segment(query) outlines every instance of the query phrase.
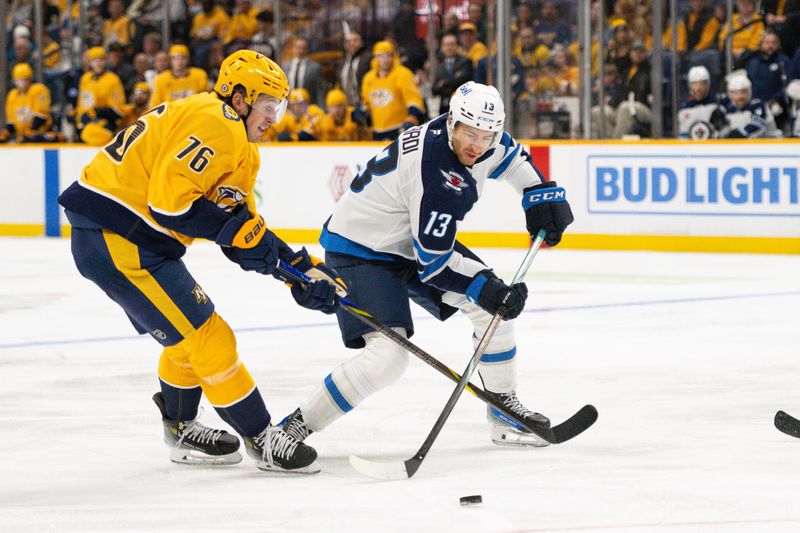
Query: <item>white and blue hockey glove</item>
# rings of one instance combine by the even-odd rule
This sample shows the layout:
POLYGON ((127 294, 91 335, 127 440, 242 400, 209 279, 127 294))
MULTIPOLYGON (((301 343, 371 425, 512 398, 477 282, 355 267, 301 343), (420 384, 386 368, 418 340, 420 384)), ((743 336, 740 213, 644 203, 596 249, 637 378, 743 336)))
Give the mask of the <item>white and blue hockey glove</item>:
POLYGON ((524 283, 518 283, 511 286, 507 285, 491 271, 487 269, 480 272, 474 277, 467 289, 466 295, 469 300, 477 304, 484 310, 493 315, 502 307, 505 308, 501 318, 508 320, 518 317, 524 308, 528 292, 527 287, 524 283))
POLYGON ((543 228, 547 233, 545 240, 548 246, 555 246, 560 242, 563 232, 574 220, 570 206, 566 199, 565 189, 557 186, 556 181, 549 181, 527 188, 523 192, 522 205, 526 215, 526 226, 530 235, 534 236, 543 228))

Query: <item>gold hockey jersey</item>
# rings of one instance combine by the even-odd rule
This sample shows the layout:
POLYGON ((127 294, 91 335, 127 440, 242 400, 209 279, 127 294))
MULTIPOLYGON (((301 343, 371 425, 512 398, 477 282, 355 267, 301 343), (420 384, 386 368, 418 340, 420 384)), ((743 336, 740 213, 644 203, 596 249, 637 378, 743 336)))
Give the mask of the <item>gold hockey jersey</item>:
MULTIPOLYGON (((229 106, 212 93, 202 93, 176 102, 160 104, 118 133, 84 169, 76 191, 61 202, 66 208, 88 217, 101 225, 119 233, 118 222, 132 213, 147 225, 148 234, 141 237, 151 239, 153 231, 169 236, 186 246, 192 242, 192 238, 159 225, 152 214, 179 218, 189 212, 196 200, 204 197, 223 209, 229 210, 238 204, 247 203, 250 211, 255 212, 255 201, 252 194, 260 162, 256 144, 249 143, 241 117, 229 106)), ((188 223, 199 225, 205 224, 201 212, 188 223)))
POLYGON ((154 89, 151 97, 150 106, 153 107, 163 102, 170 102, 209 90, 207 73, 202 69, 195 67, 190 67, 187 71, 187 75, 182 77, 176 77, 169 69, 157 75, 154 82, 154 89))
POLYGON ((363 140, 359 125, 351 120, 352 107, 348 106, 346 111, 344 121, 340 124, 336 123, 332 114, 328 113, 321 119, 318 127, 319 133, 319 140, 324 141, 354 141, 363 140))
POLYGON ((78 120, 85 113, 100 108, 113 108, 121 117, 125 100, 125 94, 121 80, 114 72, 106 71, 97 76, 92 72, 86 72, 81 76, 79 84, 79 94, 76 112, 78 120))
POLYGON ((8 123, 13 125, 17 136, 20 137, 48 131, 52 123, 50 114, 51 96, 49 91, 45 85, 40 83, 33 83, 23 95, 15 88, 8 92, 6 99, 6 119, 8 123), (35 117, 43 118, 44 122, 36 131, 32 128, 35 117))
POLYGON ((419 123, 419 119, 414 114, 424 115, 425 107, 422 97, 413 74, 409 69, 397 63, 386 77, 379 77, 377 68, 370 70, 364 77, 362 83, 362 100, 370 111, 372 122, 372 127, 375 132, 386 132, 400 127, 411 117, 415 117, 410 121, 419 123))

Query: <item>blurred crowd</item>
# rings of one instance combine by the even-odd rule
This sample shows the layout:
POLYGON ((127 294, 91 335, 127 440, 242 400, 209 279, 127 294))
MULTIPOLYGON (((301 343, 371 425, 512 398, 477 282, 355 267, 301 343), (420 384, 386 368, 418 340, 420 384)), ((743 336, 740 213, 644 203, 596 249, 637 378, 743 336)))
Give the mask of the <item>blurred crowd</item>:
MULTIPOLYGON (((291 88, 288 114, 264 134, 264 142, 378 140, 395 138, 403 130, 447 111, 451 93, 467 80, 495 84, 497 68, 495 25, 484 0, 438 0, 434 24, 435 36, 428 37, 427 0, 274 1, 251 0, 43 0, 41 42, 37 42, 33 0, 10 0, 7 9, 8 62, 5 128, 0 129, 1 142, 81 142, 101 146, 152 106, 211 89, 224 56, 246 47, 275 59, 285 69, 291 88), (41 78, 34 75, 39 57, 43 66, 41 78)), ((673 33, 668 12, 663 13, 664 26, 654 31, 653 0, 610 0, 592 3, 591 20, 592 81, 590 101, 593 137, 649 136, 654 112, 662 113, 668 135, 688 138, 800 136, 800 0, 735 0, 731 38, 723 0, 680 0, 675 54, 671 53, 673 33), (670 105, 653 110, 651 57, 653 38, 660 39, 666 50, 662 66, 665 102, 671 101, 673 60, 678 74, 678 131, 672 131, 670 105), (730 43, 734 71, 726 68, 726 45, 730 43)), ((520 137, 575 137, 580 91, 578 61, 577 2, 562 0, 522 0, 513 2, 511 80, 515 134, 520 137)))

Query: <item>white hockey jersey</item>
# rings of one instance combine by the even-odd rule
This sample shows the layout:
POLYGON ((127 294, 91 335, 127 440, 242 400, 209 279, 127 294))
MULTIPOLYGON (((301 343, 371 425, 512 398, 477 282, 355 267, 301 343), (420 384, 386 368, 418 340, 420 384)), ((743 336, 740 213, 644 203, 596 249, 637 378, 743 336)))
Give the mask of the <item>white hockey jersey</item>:
POLYGON ((408 130, 369 161, 364 169, 352 182, 323 229, 320 242, 326 250, 378 261, 415 260, 421 281, 441 289, 464 294, 473 277, 487 266, 461 255, 454 247, 459 224, 477 201, 487 180, 506 181, 522 195, 524 189, 546 181, 533 164, 529 152, 505 132, 498 146, 485 154, 470 168, 463 166, 449 147, 445 114, 427 123, 408 130))
POLYGON ((720 122, 724 122, 725 111, 720 107, 716 97, 712 95, 708 95, 702 100, 689 99, 679 111, 678 116, 678 124, 679 126, 678 137, 684 139, 701 140, 713 138, 718 138, 720 122))
POLYGON ((782 132, 777 128, 774 117, 767 106, 766 107, 760 99, 754 98, 743 108, 737 107, 729 97, 724 97, 721 103, 726 112, 728 127, 725 135, 730 137, 733 130, 738 130, 741 137, 754 138, 782 138, 782 132))

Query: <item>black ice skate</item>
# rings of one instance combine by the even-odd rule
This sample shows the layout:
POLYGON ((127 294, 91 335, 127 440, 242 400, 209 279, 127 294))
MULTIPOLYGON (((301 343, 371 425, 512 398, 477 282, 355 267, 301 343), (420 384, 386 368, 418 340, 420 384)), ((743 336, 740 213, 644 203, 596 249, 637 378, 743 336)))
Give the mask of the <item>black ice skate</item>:
POLYGON ((264 471, 286 473, 313 474, 319 473, 321 469, 316 462, 317 454, 313 448, 301 442, 286 432, 279 426, 268 426, 261 434, 253 438, 244 438, 247 454, 254 459, 258 468, 264 471))
POLYGON ((176 463, 195 465, 228 465, 240 463, 243 458, 238 451, 240 444, 238 437, 223 430, 218 430, 207 427, 195 420, 185 421, 179 421, 167 419, 164 400, 162 393, 158 392, 152 397, 161 412, 164 429, 164 441, 170 449, 170 460, 176 463))
MULTIPOLYGON (((523 427, 506 417, 497 409, 489 405, 487 409, 487 417, 490 423, 490 434, 492 442, 497 445, 516 446, 525 446, 544 447, 550 444, 536 435, 527 431, 523 427)), ((535 427, 550 428, 550 421, 546 416, 529 410, 519 401, 514 391, 506 393, 493 393, 486 391, 497 399, 509 410, 535 427)))
POLYGON ((283 428, 284 431, 302 443, 313 431, 309 429, 304 420, 300 408, 298 408, 293 412, 282 420, 279 425, 283 428))

